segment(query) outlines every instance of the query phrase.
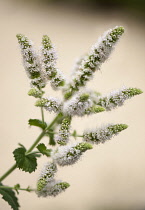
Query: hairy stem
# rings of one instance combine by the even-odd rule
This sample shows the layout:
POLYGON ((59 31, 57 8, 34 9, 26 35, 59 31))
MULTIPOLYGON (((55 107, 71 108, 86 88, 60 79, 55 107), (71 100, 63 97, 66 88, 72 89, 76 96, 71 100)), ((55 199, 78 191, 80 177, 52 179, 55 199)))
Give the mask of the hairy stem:
POLYGON ((7 189, 21 190, 29 192, 34 191, 36 190, 34 189, 32 189, 28 187, 26 188, 18 188, 18 189, 14 187, 16 186, 12 187, 6 186, 2 185, 4 186, 0 186, 0 188, 7 189))

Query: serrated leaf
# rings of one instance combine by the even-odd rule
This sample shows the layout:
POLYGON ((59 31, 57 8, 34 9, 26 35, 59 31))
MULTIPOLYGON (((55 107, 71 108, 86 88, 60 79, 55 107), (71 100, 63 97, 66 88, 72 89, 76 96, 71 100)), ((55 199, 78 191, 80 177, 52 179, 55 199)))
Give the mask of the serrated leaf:
MULTIPOLYGON (((0 194, 2 195, 2 199, 3 199, 10 205, 13 210, 19 210, 20 204, 19 206, 18 199, 15 194, 15 193, 12 189, 4 188, 0 188, 0 194)), ((0 182, 0 186, 4 186, 1 184, 0 182)))
POLYGON ((40 121, 42 120, 36 119, 29 119, 28 124, 31 126, 36 126, 41 128, 44 129, 47 127, 47 123, 40 121))
POLYGON ((13 153, 14 155, 15 160, 18 168, 21 169, 23 169, 21 170, 27 172, 31 173, 36 170, 37 166, 37 160, 35 154, 30 154, 26 155, 25 152, 26 154, 26 149, 21 147, 22 148, 19 148, 15 149, 13 153))
POLYGON ((20 143, 18 143, 19 146, 26 149, 25 146, 20 143))
POLYGON ((42 143, 38 145, 37 148, 39 151, 40 152, 44 155, 47 155, 45 156, 50 157, 51 149, 47 149, 47 146, 46 148, 45 144, 42 143))

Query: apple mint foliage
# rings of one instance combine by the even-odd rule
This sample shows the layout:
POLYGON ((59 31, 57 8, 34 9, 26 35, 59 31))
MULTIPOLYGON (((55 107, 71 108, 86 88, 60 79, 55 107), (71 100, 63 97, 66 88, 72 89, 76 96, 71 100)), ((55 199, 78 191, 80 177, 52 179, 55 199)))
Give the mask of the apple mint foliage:
POLYGON ((42 120, 36 119, 29 119, 28 123, 30 126, 34 126, 39 127, 44 130, 47 126, 47 123, 45 122, 40 121, 42 120))
POLYGON ((83 138, 84 141, 87 142, 94 144, 97 144, 104 143, 108 140, 109 140, 113 137, 117 135, 122 131, 126 129, 128 126, 125 124, 117 124, 115 125, 111 124, 109 125, 103 126, 100 128, 95 129, 91 131, 84 131, 83 138))
POLYGON ((6 201, 10 206, 13 210, 19 210, 20 204, 19 206, 18 199, 19 198, 17 198, 15 193, 14 190, 6 188, 1 188, 3 185, 4 184, 0 183, 0 194, 2 195, 2 199, 6 201))
POLYGON ((37 167, 37 161, 35 153, 33 154, 27 154, 26 151, 27 151, 26 148, 22 147, 18 147, 20 148, 15 149, 13 152, 17 167, 23 171, 31 173, 35 171, 37 167))
POLYGON ((52 156, 51 155, 51 151, 53 150, 49 149, 46 149, 48 148, 44 145, 46 144, 40 143, 37 147, 37 148, 41 154, 46 155, 48 157, 52 156))
POLYGON ((95 86, 95 90, 88 90, 85 86, 93 77, 96 72, 100 73, 101 65, 108 59, 124 32, 124 28, 121 26, 117 26, 105 32, 91 48, 89 52, 80 57, 75 64, 70 80, 67 80, 63 74, 57 67, 57 55, 56 50, 49 37, 45 34, 42 38, 41 47, 38 51, 34 48, 33 42, 24 35, 20 34, 17 35, 18 42, 20 46, 24 67, 27 75, 30 81, 30 88, 28 92, 28 95, 35 100, 35 108, 39 108, 41 115, 41 119, 37 119, 33 118, 28 120, 28 124, 39 128, 42 131, 33 143, 30 137, 30 148, 27 150, 23 145, 19 143, 19 147, 13 151, 14 158, 16 163, 2 176, 0 178, 1 183, 16 167, 25 172, 32 173, 37 169, 37 158, 43 155, 47 160, 37 180, 35 189, 28 188, 20 188, 20 184, 14 185, 14 187, 10 187, 0 184, 0 193, 3 197, 3 199, 9 203, 14 210, 18 210, 19 206, 18 201, 13 190, 17 192, 21 190, 29 192, 34 191, 38 197, 54 197, 65 191, 70 185, 69 183, 65 181, 57 180, 57 171, 63 167, 75 164, 85 155, 86 151, 91 152, 91 149, 98 144, 104 143, 110 140, 128 127, 126 124, 116 123, 109 123, 98 128, 94 119, 94 128, 87 129, 80 133, 79 129, 73 128, 73 131, 71 130, 74 125, 74 118, 81 117, 83 121, 83 117, 88 117, 88 121, 87 126, 90 127, 89 122, 90 115, 97 114, 102 112, 109 111, 124 105, 126 100, 143 93, 140 89, 131 87, 125 87, 111 92, 110 94, 102 96, 96 89, 97 83, 95 86), (50 95, 51 90, 47 89, 48 82, 53 90, 59 90, 54 97, 50 95), (44 138, 45 144, 40 141, 44 138))

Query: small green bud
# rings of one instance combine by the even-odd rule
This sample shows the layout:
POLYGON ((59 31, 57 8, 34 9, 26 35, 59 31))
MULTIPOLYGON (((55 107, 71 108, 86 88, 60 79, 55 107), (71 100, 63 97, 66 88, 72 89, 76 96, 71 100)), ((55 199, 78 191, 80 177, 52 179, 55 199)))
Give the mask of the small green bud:
POLYGON ((47 104, 49 100, 45 98, 43 98, 38 100, 37 100, 35 104, 35 106, 42 107, 44 107, 46 104, 46 102, 47 104))
POLYGON ((32 96, 36 98, 41 98, 44 93, 44 91, 33 88, 29 90, 28 95, 31 96, 32 96))

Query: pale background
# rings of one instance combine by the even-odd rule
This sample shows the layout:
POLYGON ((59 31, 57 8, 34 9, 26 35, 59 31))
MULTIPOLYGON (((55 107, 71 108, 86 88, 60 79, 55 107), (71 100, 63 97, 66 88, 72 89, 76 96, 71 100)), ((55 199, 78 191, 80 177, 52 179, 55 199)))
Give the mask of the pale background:
MULTIPOLYGON (((0 143, 1 147, 0 158, 0 174, 3 174, 14 162, 12 151, 17 147, 17 143, 20 142, 28 148, 39 134, 40 132, 38 128, 29 128, 27 122, 29 118, 40 118, 40 110, 33 106, 35 100, 27 95, 29 88, 29 83, 22 65, 20 51, 15 36, 18 32, 26 35, 35 42, 37 47, 40 45, 42 34, 48 34, 57 47, 59 55, 59 59, 58 66, 68 77, 75 59, 86 52, 92 44, 96 42, 97 38, 106 30, 117 25, 123 25, 125 28, 125 33, 117 46, 110 59, 102 67, 101 72, 96 73, 94 78, 87 86, 103 93, 107 93, 124 85, 128 87, 138 87, 145 91, 145 29, 144 24, 137 20, 135 16, 131 16, 114 10, 110 12, 98 10, 92 11, 80 8, 73 8, 65 7, 61 5, 57 6, 41 4, 33 4, 24 2, 4 1, 0 0, 0 88, 1 92, 0 109, 0 143)), ((70 183, 71 187, 64 193, 55 198, 38 198, 34 193, 20 192, 19 197, 21 206, 21 210, 114 210, 141 210, 145 209, 145 105, 145 96, 143 94, 130 100, 122 107, 108 113, 103 113, 87 118, 74 118, 72 128, 77 128, 81 132, 86 128, 112 122, 117 123, 125 123, 129 125, 129 128, 106 144, 94 147, 94 149, 85 153, 81 161, 76 164, 76 165, 59 169, 58 178, 70 183)), ((34 188, 40 170, 42 166, 48 159, 43 157, 39 162, 38 170, 30 175, 21 171, 17 170, 6 179, 3 183, 12 186, 17 183, 21 183, 21 187, 26 187, 30 185, 34 188)), ((0 200, 0 210, 8 210, 11 208, 2 200, 0 200)), ((45 113, 48 122, 53 116, 48 113, 45 113)), ((52 93, 51 88, 48 86, 48 96, 52 93)), ((43 140, 46 144, 47 139, 43 140)))

